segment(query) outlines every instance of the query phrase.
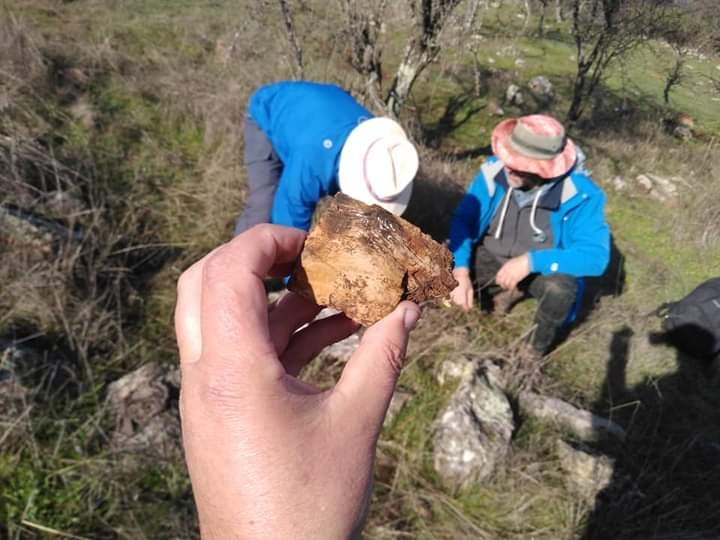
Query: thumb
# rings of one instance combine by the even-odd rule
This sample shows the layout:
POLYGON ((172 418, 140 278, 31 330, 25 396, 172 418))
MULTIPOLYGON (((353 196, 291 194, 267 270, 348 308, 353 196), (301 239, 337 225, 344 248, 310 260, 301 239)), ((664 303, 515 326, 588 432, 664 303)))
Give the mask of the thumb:
POLYGON ((336 397, 336 406, 345 408, 350 417, 354 417, 360 426, 375 426, 379 430, 403 366, 410 331, 414 328, 420 315, 419 307, 412 302, 404 301, 399 304, 392 313, 367 329, 358 348, 348 362, 333 392, 336 397))

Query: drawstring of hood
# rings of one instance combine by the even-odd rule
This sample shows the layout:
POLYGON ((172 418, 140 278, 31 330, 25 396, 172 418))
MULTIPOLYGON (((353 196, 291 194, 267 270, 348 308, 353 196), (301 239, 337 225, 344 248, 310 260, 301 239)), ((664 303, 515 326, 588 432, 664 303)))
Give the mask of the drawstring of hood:
MULTIPOLYGON (((545 241, 547 238, 547 234, 535 224, 535 218, 539 201, 544 192, 542 189, 538 189, 533 199, 529 222, 533 232, 533 241, 540 243, 545 241)), ((497 228, 494 234, 494 239, 499 240, 501 236, 508 209, 514 188, 508 184, 508 189, 504 199, 502 208, 497 228)))
POLYGON ((546 240, 547 236, 540 228, 536 226, 535 219, 536 212, 538 203, 543 191, 539 189, 533 201, 530 217, 530 225, 534 232, 533 236, 533 240, 540 243, 546 240))
POLYGON ((500 238, 501 234, 504 223, 513 189, 509 184, 508 189, 503 205, 499 221, 498 226, 493 237, 497 240, 501 239, 500 238))

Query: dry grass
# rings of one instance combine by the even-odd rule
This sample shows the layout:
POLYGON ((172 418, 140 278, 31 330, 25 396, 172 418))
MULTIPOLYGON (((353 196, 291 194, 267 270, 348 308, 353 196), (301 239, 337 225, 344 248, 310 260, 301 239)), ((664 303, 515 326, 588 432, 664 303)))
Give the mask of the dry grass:
MULTIPOLYGON (((41 538, 51 532, 93 538, 196 538, 192 500, 182 463, 147 463, 144 471, 131 475, 116 469, 107 444, 109 426, 101 407, 105 383, 148 359, 175 362, 171 317, 175 279, 183 268, 213 246, 228 239, 244 196, 241 126, 248 94, 260 83, 291 75, 287 40, 274 22, 277 5, 221 2, 201 6, 183 2, 171 14, 161 2, 108 3, 31 0, 20 7, 4 7, 0 29, 0 203, 14 205, 68 230, 83 231, 80 239, 0 243, 0 337, 27 338, 22 344, 40 355, 24 367, 13 366, 28 392, 0 415, 0 537, 41 538)), ((442 360, 460 355, 511 356, 531 324, 534 302, 523 302, 504 320, 428 305, 410 344, 408 365, 400 384, 414 396, 381 437, 375 498, 366 532, 367 538, 595 538, 714 530, 713 515, 718 515, 713 445, 717 440, 717 382, 685 358, 647 340, 658 322, 644 316, 661 302, 677 296, 718 267, 719 222, 713 173, 720 165, 715 139, 679 143, 661 132, 659 120, 644 112, 635 122, 596 123, 577 133, 596 177, 608 190, 608 217, 626 265, 627 281, 621 296, 603 296, 587 318, 549 358, 540 389, 612 417, 630 430, 630 441, 624 448, 602 448, 621 464, 609 490, 597 503, 580 501, 568 491, 553 448, 562 433, 526 421, 518 426, 511 457, 489 482, 460 493, 447 493, 432 471, 431 426, 453 390, 437 386, 434 375, 442 360), (683 177, 691 184, 674 208, 661 207, 639 192, 613 193, 609 181, 618 174, 630 179, 644 172, 683 177)), ((472 150, 466 157, 449 159, 437 149, 421 149, 423 167, 408 217, 440 241, 447 236, 451 211, 475 172, 485 139, 470 124, 451 126, 457 151, 472 150)), ((296 12, 309 77, 339 82, 360 92, 363 82, 345 66, 345 44, 334 4, 308 2, 296 12)), ((433 109, 408 112, 407 122, 420 139, 429 132, 421 121, 443 114, 446 77, 455 76, 459 87, 473 89, 462 51, 456 49, 436 73, 426 74, 413 104, 433 109)), ((397 4, 384 35, 388 67, 399 57, 403 42, 392 29, 406 18, 397 4)), ((318 360, 305 375, 322 386, 336 381, 343 364, 318 360)), ((518 74, 495 68, 494 81, 513 81, 518 74)), ((481 126, 497 121, 481 108, 481 126)), ((488 98, 505 89, 487 83, 488 98)), ((447 43, 461 43, 462 33, 446 36, 447 43)))

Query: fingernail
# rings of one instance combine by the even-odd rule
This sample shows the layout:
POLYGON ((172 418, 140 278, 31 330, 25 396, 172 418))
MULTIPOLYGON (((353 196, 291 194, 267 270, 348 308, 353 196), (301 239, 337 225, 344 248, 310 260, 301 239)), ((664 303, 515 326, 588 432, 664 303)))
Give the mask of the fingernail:
POLYGON ((420 315, 419 309, 415 308, 406 308, 403 315, 403 321, 404 327, 406 331, 410 331, 414 329, 419 319, 420 315))

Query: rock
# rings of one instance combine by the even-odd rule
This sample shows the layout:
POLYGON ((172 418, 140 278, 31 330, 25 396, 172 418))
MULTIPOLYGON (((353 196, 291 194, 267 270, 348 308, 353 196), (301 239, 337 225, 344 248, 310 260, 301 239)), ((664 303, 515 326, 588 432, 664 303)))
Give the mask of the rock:
POLYGON ((521 67, 525 65, 526 64, 526 60, 522 58, 516 58, 514 62, 515 66, 521 67))
POLYGON ((448 406, 438 419, 433 438, 433 460, 435 470, 444 483, 452 488, 460 488, 487 478, 494 472, 498 464, 504 460, 509 450, 511 437, 514 429, 513 413, 509 402, 499 382, 499 368, 488 362, 483 365, 462 383, 452 398, 448 406))
POLYGON ((619 192, 625 191, 628 187, 628 185, 625 179, 620 176, 616 176, 612 179, 611 184, 614 189, 619 192))
POLYGON ((556 450, 562 468, 567 474, 566 483, 571 491, 588 502, 592 502, 601 491, 610 485, 614 472, 614 461, 605 455, 597 455, 575 448, 561 440, 557 440, 556 450))
POLYGON ((545 396, 531 392, 521 392, 518 398, 520 410, 524 415, 551 422, 568 431, 582 440, 594 440, 601 436, 609 434, 621 440, 625 440, 625 432, 623 428, 608 419, 599 416, 587 411, 579 409, 568 403, 559 399, 545 396))
POLYGON ((681 140, 686 141, 693 139, 693 132, 692 128, 685 126, 675 126, 673 130, 672 129, 672 134, 677 138, 681 140))
POLYGON ((55 246, 68 241, 80 241, 83 237, 82 231, 69 228, 55 221, 36 214, 32 212, 8 203, 0 203, 0 242, 17 249, 28 250, 43 257, 51 255, 55 246))
POLYGON ((554 87, 548 78, 544 76, 537 76, 529 81, 528 86, 529 89, 535 98, 543 102, 550 102, 554 96, 554 87))
POLYGON ((497 116, 504 116, 505 112, 497 101, 493 99, 489 99, 487 103, 487 110, 490 115, 497 116))
POLYGON ((344 339, 325 348, 318 356, 328 359, 332 359, 341 362, 347 362, 358 347, 361 339, 360 335, 356 333, 344 339))
POLYGON ((519 86, 512 84, 508 86, 505 95, 505 100, 507 104, 513 105, 520 106, 524 104, 524 97, 519 86))
MULTIPOLYGON (((174 458, 181 454, 181 435, 177 403, 180 381, 179 368, 164 366, 151 362, 126 375, 109 385, 107 390, 106 401, 109 412, 115 419, 116 427, 111 436, 111 445, 114 449, 133 454, 143 454, 164 459, 174 458)), ((138 465, 132 458, 122 463, 127 467, 134 467, 138 465)))
POLYGON ((340 193, 331 200, 307 236, 300 260, 291 277, 288 288, 320 305, 334 307, 361 324, 369 326, 390 313, 401 300, 406 299, 418 303, 447 296, 457 284, 451 273, 452 259, 449 250, 405 220, 375 205, 369 206, 340 193))
POLYGON ((403 408, 408 401, 412 398, 413 394, 409 392, 397 389, 394 393, 390 402, 386 416, 384 420, 383 426, 388 427, 403 408))
POLYGON ((448 383, 454 380, 464 380, 473 375, 478 366, 478 362, 470 356, 460 355, 451 359, 444 360, 440 365, 436 373, 436 380, 440 386, 444 386, 448 383))
POLYGON ((678 183, 684 183, 684 180, 678 177, 667 178, 651 174, 641 174, 636 177, 637 184, 651 197, 659 201, 659 202, 672 204, 676 201, 678 194, 678 183))

